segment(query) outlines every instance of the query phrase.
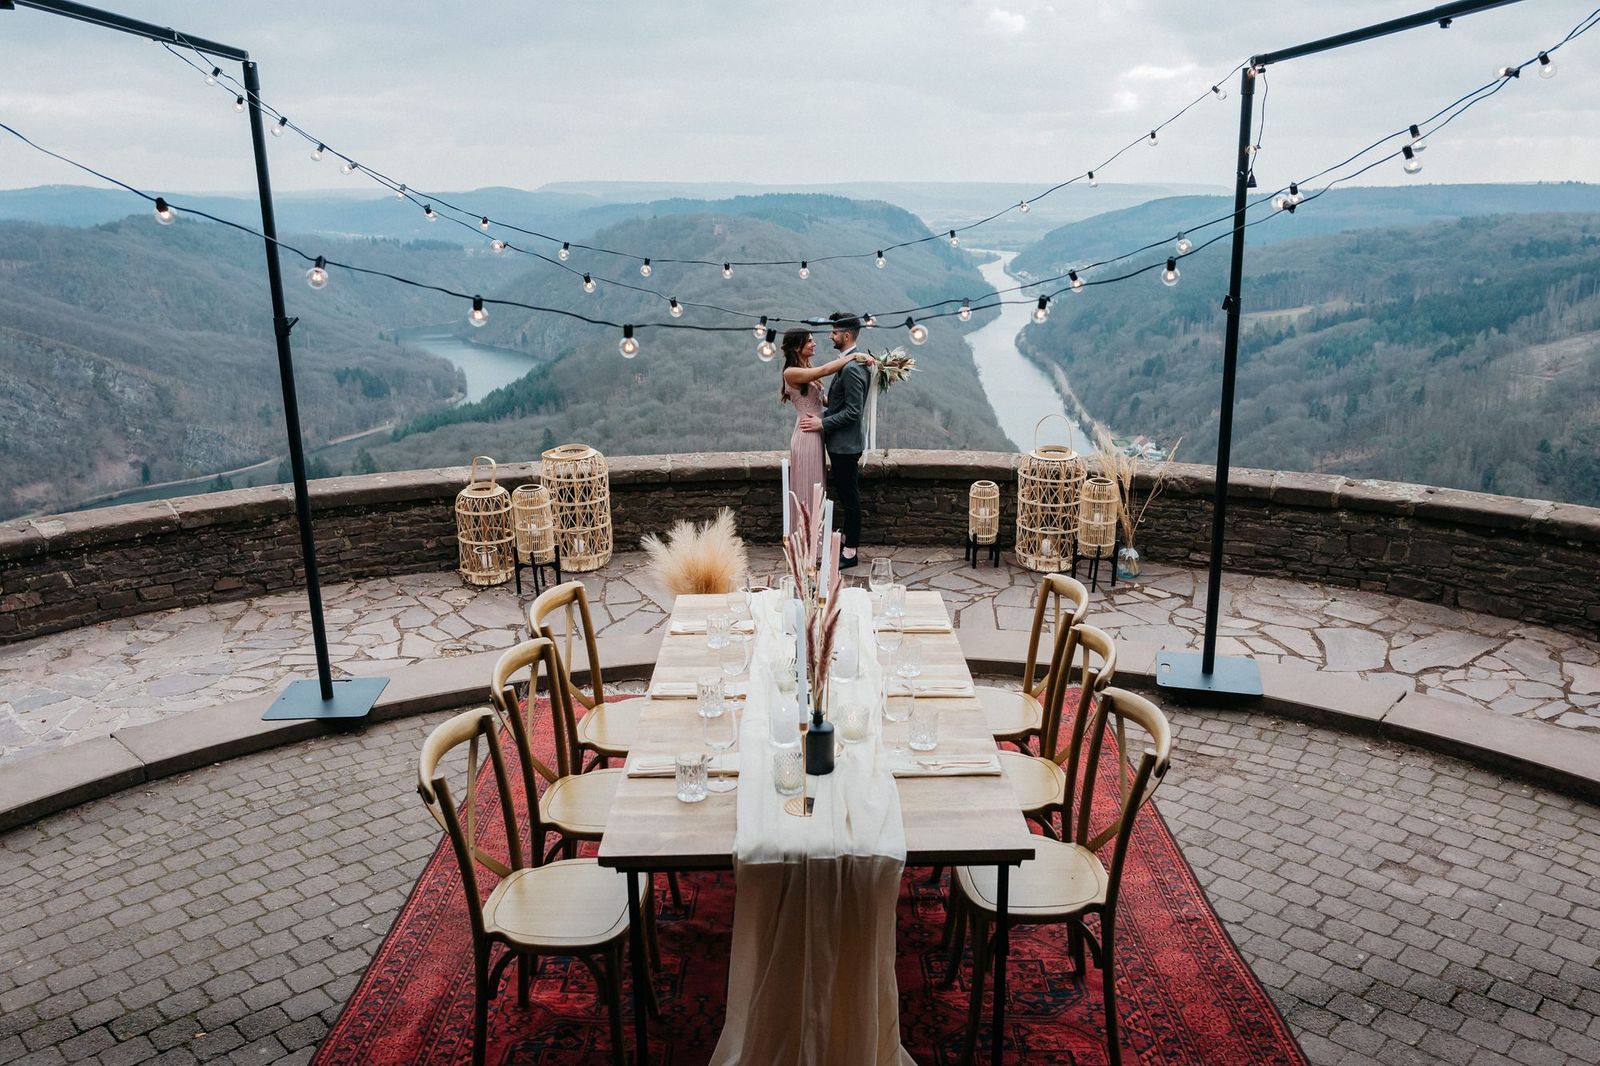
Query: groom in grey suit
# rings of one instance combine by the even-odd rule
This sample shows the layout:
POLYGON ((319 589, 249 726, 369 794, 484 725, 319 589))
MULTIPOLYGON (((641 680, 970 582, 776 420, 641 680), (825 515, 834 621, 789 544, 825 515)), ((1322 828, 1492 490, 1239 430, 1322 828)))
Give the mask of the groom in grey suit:
MULTIPOLYGON (((826 407, 821 421, 825 448, 829 456, 831 471, 829 481, 836 504, 836 522, 842 534, 841 570, 857 566, 861 519, 858 467, 867 442, 863 420, 871 378, 867 367, 859 361, 851 361, 838 375, 829 392, 826 407)), ((834 349, 844 355, 854 354, 862 322, 854 315, 837 311, 828 318, 833 324, 831 342, 834 349)))

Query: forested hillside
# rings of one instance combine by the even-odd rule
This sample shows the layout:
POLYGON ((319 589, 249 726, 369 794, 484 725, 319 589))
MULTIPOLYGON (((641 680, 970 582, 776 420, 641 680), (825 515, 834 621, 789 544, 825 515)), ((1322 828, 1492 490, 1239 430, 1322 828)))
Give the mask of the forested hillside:
MULTIPOLYGON (((1253 250, 1248 260, 1233 453, 1235 465, 1342 473, 1600 505, 1600 214, 1544 214, 1485 217, 1293 240, 1253 250)), ((1049 321, 1024 331, 1024 349, 1042 361, 1059 365, 1088 410, 1117 433, 1150 433, 1165 442, 1184 436, 1186 459, 1214 460, 1223 331, 1220 299, 1226 288, 1225 243, 1183 261, 1180 284, 1165 289, 1153 273, 1060 299, 1049 321)))
MULTIPOLYGON (((422 417, 398 429, 388 444, 361 443, 381 469, 459 462, 483 451, 505 460, 526 460, 553 441, 581 440, 612 454, 786 448, 795 415, 778 401, 780 361, 761 363, 749 328, 723 333, 640 328, 641 354, 628 361, 617 350, 620 333, 555 316, 492 307, 490 323, 471 338, 554 358, 530 376, 471 405, 422 417)), ((874 248, 927 234, 918 219, 891 205, 820 196, 762 196, 713 203, 676 201, 651 206, 657 217, 629 221, 595 235, 594 244, 654 253, 661 258, 784 259, 874 248)), ((741 268, 728 280, 715 268, 656 264, 649 285, 678 298, 789 318, 821 316, 838 309, 875 311, 887 325, 893 312, 939 299, 986 290, 968 254, 936 241, 893 253, 892 266, 879 271, 869 259, 815 264, 810 279, 801 280, 792 267, 741 268)), ((954 319, 941 319, 925 347, 909 348, 924 370, 892 392, 883 409, 885 437, 901 447, 1006 448, 954 319)), ((670 322, 663 300, 603 284, 591 296, 573 276, 537 264, 494 295, 636 323, 670 322)), ((600 275, 637 277, 637 264, 575 250, 570 265, 600 275)), ((755 321, 691 307, 679 323, 753 326, 755 321)), ((907 343, 904 329, 868 331, 862 343, 878 349, 907 343)), ((329 459, 338 468, 355 455, 353 446, 329 459)), ((831 357, 825 333, 819 337, 819 360, 831 357)))
MULTIPOLYGON (((62 508, 98 493, 225 470, 283 453, 285 432, 261 241, 214 225, 183 222, 164 228, 147 215, 86 229, 0 221, 0 516, 62 508)), ((302 281, 305 264, 285 255, 288 312, 302 319, 292 334, 306 440, 313 444, 405 419, 446 402, 459 390, 457 371, 444 361, 379 339, 379 328, 426 324, 456 316, 460 302, 339 271, 325 290, 313 293, 302 281)), ((484 289, 511 272, 501 256, 466 254, 448 244, 317 240, 314 247, 328 256, 484 289)))

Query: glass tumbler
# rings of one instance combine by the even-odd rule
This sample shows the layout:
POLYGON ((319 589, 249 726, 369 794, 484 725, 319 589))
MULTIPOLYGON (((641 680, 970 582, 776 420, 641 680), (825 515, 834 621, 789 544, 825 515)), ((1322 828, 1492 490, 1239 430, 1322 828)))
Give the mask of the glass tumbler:
POLYGON ((707 619, 707 647, 713 650, 718 650, 727 646, 732 638, 734 616, 724 610, 709 615, 707 619))
POLYGON ((921 752, 934 750, 938 744, 939 722, 939 706, 937 701, 925 699, 920 701, 914 701, 909 727, 909 745, 915 751, 921 752))
POLYGON ((803 751, 797 746, 778 750, 773 753, 773 776, 775 789, 779 795, 786 796, 798 795, 802 792, 804 781, 804 766, 803 751))
POLYGON ((697 711, 701 717, 714 717, 722 713, 725 705, 725 690, 723 677, 719 674, 703 674, 697 680, 697 711))
POLYGON ((688 752, 678 754, 675 758, 676 795, 679 801, 687 803, 696 803, 705 800, 708 794, 706 756, 701 752, 688 752))

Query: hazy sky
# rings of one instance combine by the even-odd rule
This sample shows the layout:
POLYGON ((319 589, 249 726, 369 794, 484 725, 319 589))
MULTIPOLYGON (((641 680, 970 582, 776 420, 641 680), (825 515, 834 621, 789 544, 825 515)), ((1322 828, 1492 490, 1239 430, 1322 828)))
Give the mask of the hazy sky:
MULTIPOLYGON (((248 49, 261 66, 264 98, 329 144, 425 190, 592 180, 733 180, 793 183, 875 179, 1053 181, 1081 172, 1203 90, 1245 57, 1422 9, 1414 0, 1209 0, 1058 0, 761 3, 699 0, 425 3, 412 0, 108 1, 108 7, 248 49)), ((38 140, 153 191, 238 190, 253 187, 246 122, 224 94, 155 44, 22 8, 0 14, 0 119, 38 140)), ((1270 187, 1314 171, 1439 107, 1560 38, 1600 0, 1529 1, 1272 69, 1260 177, 1270 187)), ((1434 140, 1420 181, 1600 180, 1600 29, 1562 49, 1553 81, 1527 75, 1434 140)), ((1237 120, 1237 78, 1228 79, 1228 102, 1209 101, 1103 174, 1106 180, 1226 183, 1237 120)), ((302 141, 271 141, 277 189, 370 188, 328 160, 313 164, 302 141)), ((86 178, 0 137, 0 187, 86 182, 86 178)), ((1391 164, 1366 178, 1368 183, 1411 181, 1391 164)))

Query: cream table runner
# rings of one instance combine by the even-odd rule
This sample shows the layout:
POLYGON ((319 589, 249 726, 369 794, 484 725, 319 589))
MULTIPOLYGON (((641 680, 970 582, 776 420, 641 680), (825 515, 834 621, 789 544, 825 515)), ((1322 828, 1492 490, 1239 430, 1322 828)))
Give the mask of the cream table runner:
MULTIPOLYGON (((740 734, 740 782, 737 796, 734 864, 737 890, 728 989, 727 1019, 712 1059, 713 1066, 895 1066, 914 1062, 900 1045, 898 989, 894 970, 896 907, 907 848, 898 794, 881 742, 881 721, 873 713, 869 739, 845 746, 832 775, 807 780, 816 801, 812 818, 788 816, 774 787, 770 735, 773 706, 780 698, 774 668, 792 656, 793 637, 783 634, 777 592, 759 593, 753 611, 758 628, 740 734)), ((862 589, 841 593, 841 636, 856 647, 860 677, 832 684, 829 715, 839 739, 847 709, 875 707, 882 680, 872 641, 870 600, 862 589)))

